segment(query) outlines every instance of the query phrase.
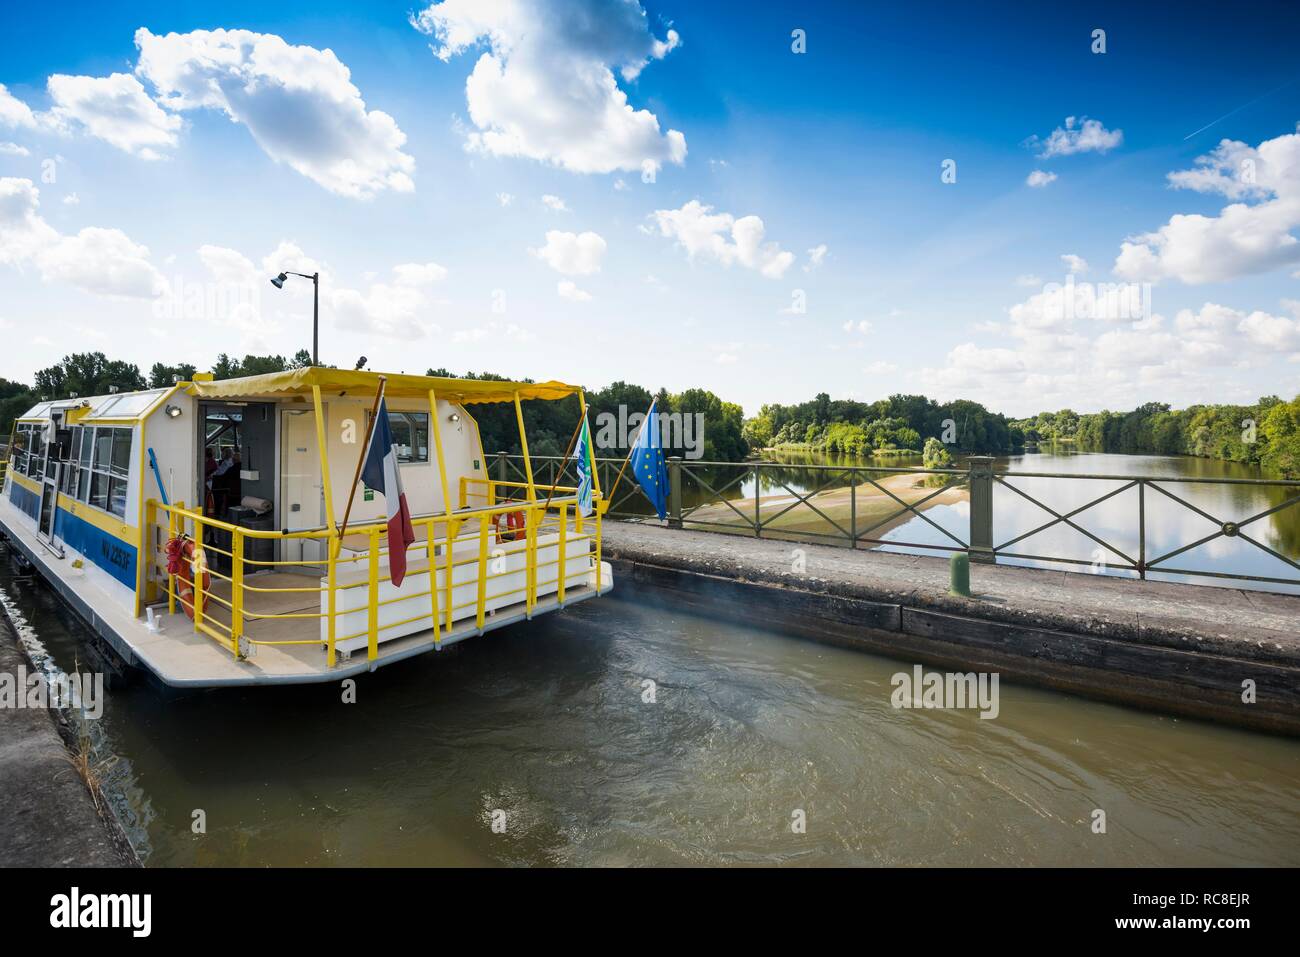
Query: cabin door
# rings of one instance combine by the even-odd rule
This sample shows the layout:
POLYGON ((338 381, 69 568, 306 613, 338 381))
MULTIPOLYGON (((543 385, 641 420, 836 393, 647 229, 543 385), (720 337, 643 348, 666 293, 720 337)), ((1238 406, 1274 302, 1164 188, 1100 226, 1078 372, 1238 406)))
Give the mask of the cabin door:
POLYGON ((51 461, 46 464, 39 511, 38 528, 38 536, 53 546, 54 529, 58 487, 58 474, 61 469, 61 464, 51 461))
MULTIPOLYGON (((325 525, 323 486, 314 415, 312 409, 287 409, 282 411, 281 444, 281 526, 290 531, 319 528, 325 525)), ((281 561, 317 561, 325 556, 318 542, 288 539, 283 542, 281 561)))
POLYGON ((65 457, 60 451, 56 431, 51 427, 47 433, 52 440, 42 442, 42 461, 40 467, 41 491, 38 515, 38 537, 54 547, 54 531, 61 466, 60 460, 65 457))

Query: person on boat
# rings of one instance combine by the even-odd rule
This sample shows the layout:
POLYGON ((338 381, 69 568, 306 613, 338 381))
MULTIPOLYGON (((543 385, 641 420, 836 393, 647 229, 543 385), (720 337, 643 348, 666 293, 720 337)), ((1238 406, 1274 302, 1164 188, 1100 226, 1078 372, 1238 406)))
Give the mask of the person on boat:
POLYGON ((238 504, 241 497, 240 462, 240 454, 237 448, 230 447, 212 473, 211 484, 218 516, 223 515, 230 504, 238 504))

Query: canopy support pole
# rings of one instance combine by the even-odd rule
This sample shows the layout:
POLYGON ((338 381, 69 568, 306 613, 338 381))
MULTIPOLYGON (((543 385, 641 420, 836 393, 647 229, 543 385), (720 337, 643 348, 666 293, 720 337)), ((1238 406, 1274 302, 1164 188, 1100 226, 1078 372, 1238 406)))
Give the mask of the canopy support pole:
POLYGON ((434 389, 430 388, 428 394, 431 426, 433 434, 444 507, 444 513, 451 514, 452 507, 447 480, 441 435, 440 422, 437 409, 437 398, 434 389))
POLYGON ((527 479, 528 493, 529 502, 536 502, 536 490, 527 441, 523 415, 518 391, 514 391, 513 396, 517 419, 521 447, 527 479))
POLYGON ((319 455, 322 471, 322 484, 327 525, 333 537, 337 530, 335 523, 330 470, 327 448, 326 433, 321 390, 318 385, 312 385, 312 394, 319 455))

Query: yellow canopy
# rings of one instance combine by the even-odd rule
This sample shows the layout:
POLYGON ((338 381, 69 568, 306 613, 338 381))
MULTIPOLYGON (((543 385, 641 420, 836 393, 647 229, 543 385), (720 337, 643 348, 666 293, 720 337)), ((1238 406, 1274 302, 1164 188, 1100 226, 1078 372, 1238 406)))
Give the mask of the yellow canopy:
POLYGON ((191 393, 199 397, 215 399, 284 394, 309 394, 313 386, 319 386, 323 393, 348 393, 358 396, 373 396, 378 389, 381 375, 386 378, 385 394, 392 397, 426 398, 432 388, 439 398, 464 404, 513 401, 517 392, 520 399, 560 399, 581 391, 581 387, 554 381, 531 383, 436 377, 308 367, 295 370, 217 381, 197 381, 191 384, 191 393))

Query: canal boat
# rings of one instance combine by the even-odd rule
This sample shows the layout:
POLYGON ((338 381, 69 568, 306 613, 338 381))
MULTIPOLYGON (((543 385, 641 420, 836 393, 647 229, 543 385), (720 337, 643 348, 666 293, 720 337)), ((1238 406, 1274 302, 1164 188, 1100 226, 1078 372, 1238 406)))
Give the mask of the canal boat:
POLYGON ((146 668, 167 685, 195 687, 332 681, 421 654, 606 593, 614 581, 601 549, 602 496, 592 468, 592 490, 536 482, 530 459, 522 403, 576 398, 582 420, 587 416, 582 389, 568 384, 471 380, 312 367, 216 382, 204 373, 168 388, 43 401, 16 420, 0 507, 0 532, 129 665, 146 668), (365 485, 360 464, 377 411, 384 417, 415 541, 401 546, 406 570, 393 575, 384 491, 365 485), (513 406, 523 466, 509 476, 504 455, 488 461, 472 409, 489 402, 513 406))

